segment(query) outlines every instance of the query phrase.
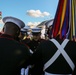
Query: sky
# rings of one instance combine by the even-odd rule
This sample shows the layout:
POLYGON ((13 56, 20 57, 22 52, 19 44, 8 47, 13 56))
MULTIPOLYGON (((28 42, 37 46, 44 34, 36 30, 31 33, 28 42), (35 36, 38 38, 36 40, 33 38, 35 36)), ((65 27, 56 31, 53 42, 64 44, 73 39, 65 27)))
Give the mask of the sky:
MULTIPOLYGON (((57 8, 58 2, 60 0, 0 0, 0 10, 2 13, 2 18, 6 16, 11 16, 21 19, 23 22, 24 20, 25 25, 37 25, 41 23, 43 21, 47 20, 54 19, 57 8)), ((0 29, 3 25, 2 20, 0 20, 0 29)))

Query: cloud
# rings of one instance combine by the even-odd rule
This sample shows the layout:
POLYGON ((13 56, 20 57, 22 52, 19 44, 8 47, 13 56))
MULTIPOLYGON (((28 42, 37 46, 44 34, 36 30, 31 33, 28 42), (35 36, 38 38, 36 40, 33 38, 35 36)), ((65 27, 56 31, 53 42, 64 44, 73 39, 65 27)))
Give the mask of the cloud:
POLYGON ((49 16, 51 14, 47 12, 42 12, 39 10, 28 10, 27 12, 27 16, 28 15, 32 17, 42 17, 49 16))
POLYGON ((28 22, 27 26, 28 25, 29 26, 33 26, 31 25, 36 26, 42 22, 28 22))

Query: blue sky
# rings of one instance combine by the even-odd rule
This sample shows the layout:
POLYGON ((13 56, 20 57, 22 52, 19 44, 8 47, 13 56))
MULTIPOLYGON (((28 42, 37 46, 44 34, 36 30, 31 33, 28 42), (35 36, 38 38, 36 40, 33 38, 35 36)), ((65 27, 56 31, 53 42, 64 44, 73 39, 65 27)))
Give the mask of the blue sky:
POLYGON ((0 10, 2 13, 2 18, 6 16, 13 16, 18 18, 24 21, 26 25, 37 24, 38 24, 43 21, 46 20, 48 20, 54 18, 57 7, 58 1, 60 0, 0 0, 0 10))

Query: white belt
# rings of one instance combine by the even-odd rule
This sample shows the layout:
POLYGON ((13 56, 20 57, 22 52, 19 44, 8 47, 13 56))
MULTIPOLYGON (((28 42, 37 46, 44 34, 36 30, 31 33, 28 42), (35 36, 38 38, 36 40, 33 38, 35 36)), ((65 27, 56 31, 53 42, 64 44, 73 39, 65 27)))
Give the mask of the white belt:
POLYGON ((33 51, 30 49, 29 49, 31 54, 33 54, 33 51))
POLYGON ((54 74, 46 72, 45 73, 44 75, 73 75, 71 74, 54 74))
POLYGON ((44 64, 44 69, 43 70, 47 69, 58 57, 61 53, 62 54, 66 61, 69 65, 71 67, 72 71, 74 70, 75 66, 73 62, 68 55, 63 48, 65 47, 68 42, 68 40, 66 38, 61 45, 54 39, 49 40, 51 41, 57 46, 58 50, 57 51, 51 59, 44 64))

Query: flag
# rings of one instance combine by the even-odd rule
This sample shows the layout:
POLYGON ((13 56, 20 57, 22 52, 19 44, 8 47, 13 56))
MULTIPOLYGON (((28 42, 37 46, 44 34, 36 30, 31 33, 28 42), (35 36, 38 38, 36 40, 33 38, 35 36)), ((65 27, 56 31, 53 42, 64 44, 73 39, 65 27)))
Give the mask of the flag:
POLYGON ((2 18, 2 12, 0 10, 0 21, 2 18))
POLYGON ((59 2, 57 8, 57 9, 53 23, 53 27, 52 32, 53 37, 55 37, 59 35, 60 38, 68 38, 72 40, 72 39, 76 38, 76 0, 59 0, 59 2))

